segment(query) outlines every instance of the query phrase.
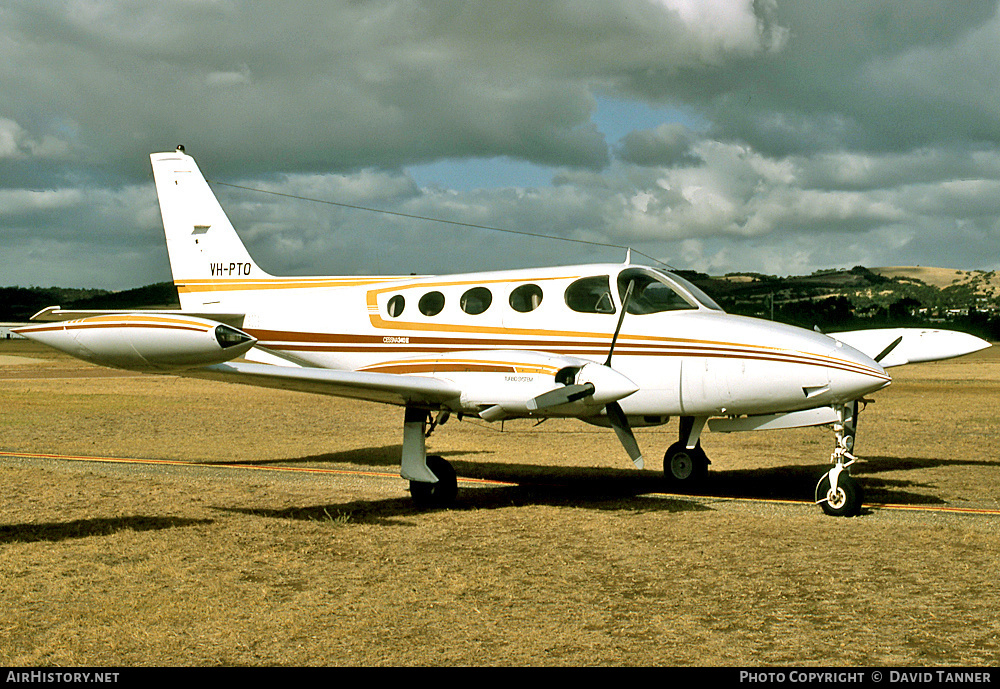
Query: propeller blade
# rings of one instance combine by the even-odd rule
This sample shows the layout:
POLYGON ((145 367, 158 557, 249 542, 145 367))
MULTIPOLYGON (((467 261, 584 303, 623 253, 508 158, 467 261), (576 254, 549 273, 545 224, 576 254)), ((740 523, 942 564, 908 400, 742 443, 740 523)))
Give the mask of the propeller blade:
POLYGON ((533 411, 546 409, 575 401, 593 394, 596 388, 591 382, 583 384, 571 384, 556 388, 533 398, 526 403, 527 408, 533 411))
POLYGON ((899 345, 903 338, 903 336, 899 336, 877 355, 874 359, 875 362, 878 363, 887 356, 899 345))
POLYGON ((631 279, 622 300, 622 308, 612 340, 608 355, 604 365, 610 367, 612 356, 616 342, 618 338, 632 293, 636 281, 631 279))
POLYGON ((620 405, 616 402, 612 402, 606 406, 605 410, 611 425, 614 429, 620 441, 637 468, 642 469, 644 465, 642 453, 635 438, 634 434, 620 405))

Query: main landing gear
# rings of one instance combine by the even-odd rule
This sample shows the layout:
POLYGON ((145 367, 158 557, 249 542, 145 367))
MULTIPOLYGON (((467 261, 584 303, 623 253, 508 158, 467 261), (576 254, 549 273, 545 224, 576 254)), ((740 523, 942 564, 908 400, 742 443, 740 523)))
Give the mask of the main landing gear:
POLYGON ((421 507, 441 507, 453 503, 457 495, 457 478, 455 470, 449 462, 439 455, 431 455, 426 457, 426 465, 438 480, 434 483, 412 480, 410 482, 410 492, 414 503, 421 507))
POLYGON ((679 440, 668 448, 664 456, 663 470, 666 481, 676 487, 690 487, 706 478, 710 461, 700 445, 699 437, 707 419, 702 417, 680 417, 679 440))
POLYGON ((855 516, 860 513, 864 497, 862 486, 849 474, 849 468, 856 460, 852 453, 856 432, 859 409, 858 401, 848 405, 842 405, 837 408, 838 420, 834 425, 837 443, 830 460, 836 465, 821 478, 816 488, 815 500, 829 516, 855 516))
POLYGON ((419 507, 441 507, 453 503, 457 495, 457 478, 455 470, 449 462, 439 455, 426 455, 426 438, 433 429, 447 420, 447 412, 441 412, 428 430, 429 413, 425 408, 407 407, 405 411, 401 473, 402 477, 409 480, 411 497, 419 507))
MULTIPOLYGON (((429 421, 430 413, 425 409, 407 406, 405 414, 401 475, 409 480, 411 496, 418 506, 429 508, 447 506, 454 502, 457 495, 457 475, 451 464, 439 455, 426 455, 426 438, 436 426, 447 421, 447 412, 441 412, 433 422, 429 421)), ((816 487, 815 500, 826 514, 833 516, 855 516, 861 512, 864 497, 862 487, 850 473, 849 468, 856 460, 852 453, 854 445, 859 409, 858 401, 837 407, 838 420, 834 425, 837 443, 831 457, 834 467, 823 476, 816 487)), ((702 417, 680 417, 679 440, 668 448, 664 456, 664 477, 673 487, 687 489, 706 478, 710 461, 701 447, 699 438, 707 419, 702 417)))

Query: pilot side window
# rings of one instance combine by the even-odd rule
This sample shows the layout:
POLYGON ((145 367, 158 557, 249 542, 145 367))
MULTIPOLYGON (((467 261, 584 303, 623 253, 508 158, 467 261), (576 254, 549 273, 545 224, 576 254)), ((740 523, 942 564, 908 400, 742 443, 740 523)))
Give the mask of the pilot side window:
POLYGON ((460 301, 460 305, 463 311, 471 315, 477 315, 486 311, 492 303, 492 295, 489 289, 482 287, 476 287, 466 291, 461 297, 460 301))
POLYGON ((573 311, 584 313, 614 314, 616 310, 611 296, 609 276, 605 275, 579 279, 571 284, 565 291, 565 302, 573 311))
POLYGON ((532 284, 525 284, 517 287, 510 294, 509 301, 511 308, 520 313, 526 313, 535 310, 541 303, 543 294, 541 289, 538 285, 532 284))
POLYGON ((426 316, 434 316, 441 312, 445 303, 445 297, 440 291, 433 291, 423 295, 418 302, 418 308, 421 313, 426 316))
POLYGON ((401 295, 395 295, 387 302, 387 312, 389 316, 395 318, 401 315, 405 306, 405 298, 401 295))

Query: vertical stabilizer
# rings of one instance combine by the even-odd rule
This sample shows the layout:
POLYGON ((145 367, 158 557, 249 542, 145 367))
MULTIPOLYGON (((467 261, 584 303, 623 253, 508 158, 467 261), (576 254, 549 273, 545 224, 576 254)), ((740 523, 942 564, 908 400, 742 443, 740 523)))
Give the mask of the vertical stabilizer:
POLYGON ((225 310, 225 293, 253 280, 271 277, 253 261, 194 160, 179 146, 175 152, 155 153, 150 156, 161 213, 172 274, 183 310, 225 310))

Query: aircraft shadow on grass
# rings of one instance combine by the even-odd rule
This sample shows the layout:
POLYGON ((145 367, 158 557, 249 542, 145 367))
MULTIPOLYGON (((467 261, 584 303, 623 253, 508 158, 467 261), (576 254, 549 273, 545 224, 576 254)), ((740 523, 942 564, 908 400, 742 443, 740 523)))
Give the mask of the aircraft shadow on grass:
POLYGON ((40 542, 56 542, 93 536, 105 536, 124 531, 151 531, 213 523, 212 519, 197 519, 189 518, 144 516, 139 515, 108 518, 98 518, 82 519, 65 522, 35 523, 0 525, 0 544, 40 542))
MULTIPOLYGON (((750 470, 713 471, 699 489, 679 489, 665 482, 658 470, 641 471, 595 467, 563 467, 495 462, 463 462, 455 457, 472 454, 493 454, 489 451, 455 451, 442 453, 450 457, 464 479, 492 481, 512 485, 479 486, 462 490, 453 509, 485 509, 529 505, 572 506, 588 509, 640 512, 673 512, 709 510, 713 508, 682 498, 649 496, 655 493, 681 494, 696 497, 740 498, 796 501, 811 500, 813 496, 803 492, 803 484, 816 483, 827 465, 790 466, 750 470)), ((914 481, 878 478, 877 474, 960 464, 992 466, 989 462, 921 458, 871 457, 858 464, 857 475, 865 489, 867 502, 909 505, 943 505, 945 500, 906 489, 931 486, 914 481)), ((354 523, 394 523, 420 514, 406 497, 392 499, 297 507, 278 510, 232 508, 233 511, 268 517, 328 521, 340 519, 354 523)), ((257 465, 347 464, 389 470, 397 464, 401 445, 390 445, 282 460, 269 460, 251 463, 257 465)))
MULTIPOLYGON (((566 486, 502 486, 502 487, 464 491, 448 509, 452 511, 494 509, 534 505, 560 506, 586 509, 635 513, 663 512, 706 511, 710 508, 688 500, 619 494, 606 490, 593 494, 582 494, 566 486)), ((335 504, 306 506, 279 509, 215 507, 223 511, 270 518, 300 520, 318 522, 407 526, 414 526, 420 515, 435 509, 417 510, 407 496, 380 500, 361 500, 335 504)))
MULTIPOLYGON (((386 469, 397 474, 403 445, 397 444, 379 447, 359 448, 330 453, 292 458, 282 458, 261 460, 207 461, 201 463, 206 465, 217 466, 235 465, 268 467, 269 466, 286 466, 313 465, 321 463, 348 464, 376 469, 386 469)), ((462 450, 464 451, 437 452, 443 456, 494 454, 487 450, 474 451, 462 450)))

